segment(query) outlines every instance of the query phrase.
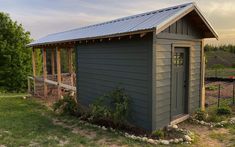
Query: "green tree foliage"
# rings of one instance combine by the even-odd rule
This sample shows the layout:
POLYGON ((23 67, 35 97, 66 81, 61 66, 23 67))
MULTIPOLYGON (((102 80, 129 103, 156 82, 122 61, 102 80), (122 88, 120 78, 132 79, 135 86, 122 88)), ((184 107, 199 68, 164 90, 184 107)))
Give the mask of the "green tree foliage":
POLYGON ((1 12, 0 13, 0 88, 3 88, 10 91, 21 91, 25 88, 26 88, 27 83, 26 81, 28 76, 32 70, 31 69, 31 49, 25 46, 31 41, 30 38, 30 33, 25 31, 21 24, 19 24, 11 19, 8 14, 1 12))
POLYGON ((235 55, 235 45, 227 44, 229 45, 222 45, 218 46, 210 45, 207 44, 207 46, 206 44, 204 48, 206 52, 213 51, 226 51, 232 53, 234 53, 235 55))

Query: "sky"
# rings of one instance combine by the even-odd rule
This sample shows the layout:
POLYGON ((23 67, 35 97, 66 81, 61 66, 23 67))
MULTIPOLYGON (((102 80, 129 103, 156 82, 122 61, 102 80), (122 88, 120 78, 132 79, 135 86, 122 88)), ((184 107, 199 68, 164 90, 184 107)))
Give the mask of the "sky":
MULTIPOLYGON (((0 0, 0 11, 7 13, 11 16, 11 18, 24 26, 25 30, 30 31, 32 39, 38 39, 52 33, 64 31, 88 25, 99 23, 110 20, 122 17, 136 14, 159 9, 162 8, 189 2, 194 2, 191 0, 0 0)), ((235 45, 235 10, 233 7, 235 4, 235 0, 194 0, 194 1, 198 6, 201 11, 217 32, 219 35, 219 40, 214 39, 210 39, 206 40, 206 43, 217 45, 222 44, 226 44, 230 43, 235 45)))

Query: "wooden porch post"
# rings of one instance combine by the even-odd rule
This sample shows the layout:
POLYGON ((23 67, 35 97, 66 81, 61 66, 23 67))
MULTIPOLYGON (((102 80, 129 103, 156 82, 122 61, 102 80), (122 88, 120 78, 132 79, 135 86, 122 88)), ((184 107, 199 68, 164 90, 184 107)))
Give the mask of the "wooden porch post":
POLYGON ((33 74, 33 78, 34 92, 35 95, 36 91, 36 84, 35 86, 36 83, 36 79, 35 81, 36 75, 36 65, 35 61, 36 55, 35 48, 33 48, 32 51, 32 62, 33 74))
POLYGON ((70 49, 67 49, 68 55, 68 64, 69 68, 67 69, 69 69, 69 73, 72 73, 72 48, 68 48, 70 49))
POLYGON ((54 78, 55 72, 55 52, 53 48, 51 51, 51 69, 53 78, 54 78))
POLYGON ((47 78, 47 68, 46 64, 47 66, 46 61, 46 48, 43 48, 43 74, 44 88, 44 97, 47 97, 47 85, 45 81, 47 78))
POLYGON ((201 110, 205 110, 205 63, 204 48, 204 40, 202 40, 201 43, 201 110))
POLYGON ((72 48, 68 48, 70 49, 67 49, 68 61, 68 67, 70 75, 70 76, 71 81, 70 79, 71 82, 72 87, 74 85, 73 76, 72 62, 72 48))
POLYGON ((58 88, 58 92, 57 90, 58 94, 59 99, 61 96, 61 89, 60 85, 61 81, 61 66, 60 53, 61 53, 60 48, 55 48, 57 49, 56 53, 57 65, 57 76, 58 88))

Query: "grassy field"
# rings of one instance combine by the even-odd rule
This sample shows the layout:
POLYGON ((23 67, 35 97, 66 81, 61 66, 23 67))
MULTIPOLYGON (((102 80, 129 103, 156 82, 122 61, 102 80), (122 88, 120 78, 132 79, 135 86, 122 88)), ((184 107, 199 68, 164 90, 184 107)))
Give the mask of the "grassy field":
POLYGON ((206 56, 207 63, 206 64, 206 77, 214 77, 227 78, 231 76, 235 76, 235 68, 231 68, 235 66, 235 54, 229 53, 231 52, 221 51, 208 51, 210 52, 205 52, 206 56), (217 71, 211 68, 216 65, 221 65, 225 67, 224 69, 218 70, 217 71))
POLYGON ((211 77, 226 78, 230 78, 231 76, 235 76, 235 68, 226 68, 220 69, 216 71, 215 69, 210 69, 210 68, 208 69, 207 67, 205 74, 206 77, 211 77))
MULTIPOLYGON (((5 94, 4 96, 0 96, 0 146, 69 146, 136 146, 154 146, 143 142, 136 141, 126 138, 122 135, 85 125, 80 122, 77 118, 68 116, 58 116, 56 115, 38 100, 34 99, 23 99, 22 95, 18 97, 13 93, 13 97, 9 94, 5 94)), ((205 127, 202 127, 185 122, 180 125, 196 133, 196 140, 193 144, 189 145, 173 145, 176 146, 212 146, 235 145, 235 126, 233 127, 225 128, 226 131, 222 132, 216 129, 213 131, 205 127), (222 133, 227 133, 225 137, 221 139, 220 135, 225 135, 222 133)))
POLYGON ((152 145, 141 142, 131 140, 126 138, 121 135, 115 134, 111 132, 86 126, 80 123, 76 118, 72 117, 58 116, 54 115, 52 111, 47 108, 36 101, 31 99, 24 99, 17 97, 11 97, 9 93, 4 97, 0 97, 0 145, 11 146, 82 146, 120 146, 124 145, 133 146, 150 146, 152 145))
POLYGON ((231 52, 221 51, 211 51, 209 52, 205 52, 207 61, 207 67, 210 68, 214 65, 216 64, 220 64, 225 66, 226 67, 233 67, 231 66, 235 65, 235 54, 229 53, 231 52))

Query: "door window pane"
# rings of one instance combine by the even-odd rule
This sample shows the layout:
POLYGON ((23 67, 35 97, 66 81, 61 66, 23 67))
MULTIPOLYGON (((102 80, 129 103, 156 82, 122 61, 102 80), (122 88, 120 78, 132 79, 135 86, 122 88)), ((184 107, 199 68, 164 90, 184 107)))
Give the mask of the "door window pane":
POLYGON ((173 64, 176 66, 182 66, 184 63, 184 53, 175 53, 174 56, 173 60, 173 64))

